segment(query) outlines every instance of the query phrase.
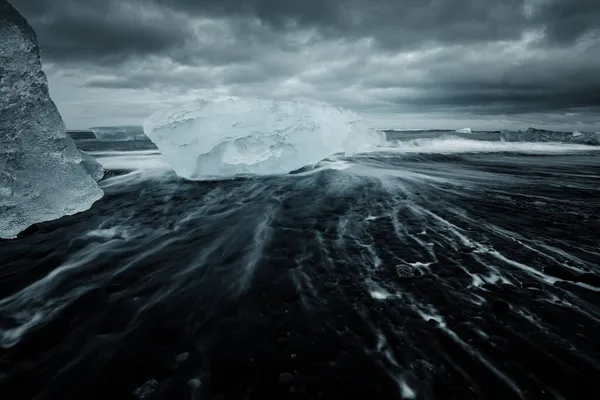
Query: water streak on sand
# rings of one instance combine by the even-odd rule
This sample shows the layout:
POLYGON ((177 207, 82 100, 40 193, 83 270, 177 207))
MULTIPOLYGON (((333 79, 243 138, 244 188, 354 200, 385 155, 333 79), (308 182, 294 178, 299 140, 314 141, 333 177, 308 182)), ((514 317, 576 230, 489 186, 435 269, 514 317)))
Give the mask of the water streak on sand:
POLYGON ((558 398, 571 394, 567 380, 595 391, 592 375, 600 373, 597 344, 589 339, 600 333, 598 221, 594 211, 600 207, 596 184, 600 171, 595 154, 573 147, 559 155, 555 145, 542 144, 533 150, 502 143, 475 149, 470 141, 458 149, 430 147, 424 152, 395 148, 351 157, 335 156, 319 165, 285 176, 234 179, 218 182, 187 182, 177 178, 151 149, 127 153, 102 149, 95 154, 112 174, 101 183, 106 197, 87 213, 54 222, 0 248, 3 261, 0 308, 0 356, 12 364, 12 375, 0 379, 0 389, 13 394, 43 393, 51 399, 60 395, 60 382, 77 381, 65 398, 75 398, 99 383, 81 375, 84 368, 96 368, 115 394, 177 389, 179 380, 192 383, 194 396, 236 392, 227 374, 240 368, 249 374, 236 376, 236 385, 253 385, 264 394, 268 384, 266 375, 255 375, 251 365, 289 367, 304 390, 361 392, 361 386, 348 380, 346 389, 323 381, 331 368, 348 377, 360 373, 369 377, 364 390, 380 390, 383 398, 430 399, 443 394, 532 398, 533 391, 546 390, 558 398), (189 369, 162 371, 180 353, 190 353, 189 369), (41 375, 26 388, 18 380, 35 372, 41 375), (514 153, 484 157, 470 152, 482 150, 514 153), (23 356, 29 347, 39 348, 39 356, 23 356), (546 372, 544 363, 554 363, 556 372, 546 372), (515 150, 537 155, 514 155, 515 150))

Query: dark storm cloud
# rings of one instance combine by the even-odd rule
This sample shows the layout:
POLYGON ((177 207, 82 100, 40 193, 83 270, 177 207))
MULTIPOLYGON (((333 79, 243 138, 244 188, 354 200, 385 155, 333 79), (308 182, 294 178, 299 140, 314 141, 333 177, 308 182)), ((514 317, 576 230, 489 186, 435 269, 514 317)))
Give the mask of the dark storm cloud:
POLYGON ((574 108, 597 110, 600 106, 600 31, 600 0, 199 0, 13 0, 14 5, 28 18, 38 34, 45 60, 68 70, 81 69, 79 85, 88 88, 118 89, 187 90, 226 86, 231 94, 312 98, 340 103, 363 110, 433 109, 466 110, 470 112, 511 113, 521 110, 553 111, 574 108), (523 36, 537 34, 536 39, 522 45, 523 36))
POLYGON ((292 0, 288 1, 268 0, 202 0, 198 1, 186 0, 154 0, 166 4, 171 4, 180 9, 204 14, 249 16, 257 18, 275 29, 289 29, 293 27, 311 27, 317 29, 327 36, 335 35, 347 38, 371 37, 383 47, 391 49, 412 48, 428 42, 454 43, 504 39, 517 37, 527 23, 522 0, 455 0, 451 1, 433 0, 380 0, 376 1, 366 0, 292 0))
MULTIPOLYGON (((385 91, 380 97, 396 104, 414 109, 442 109, 459 108, 497 113, 515 113, 527 111, 538 111, 555 112, 562 109, 587 108, 600 112, 600 41, 564 48, 549 50, 540 49, 539 44, 534 39, 528 47, 507 51, 499 46, 480 46, 474 49, 462 46, 446 48, 403 65, 404 73, 399 75, 396 71, 385 74, 375 74, 361 78, 361 88, 385 91), (394 93, 393 88, 400 88, 411 91, 409 96, 394 93)), ((355 71, 356 75, 361 75, 360 71, 355 71)))
POLYGON ((186 19, 177 17, 163 10, 148 9, 136 1, 105 0, 101 1, 97 0, 82 1, 74 0, 17 0, 13 2, 29 21, 36 31, 46 60, 60 62, 86 62, 109 64, 118 64, 131 57, 138 57, 160 53, 180 47, 185 40, 193 34, 186 19))
POLYGON ((548 41, 563 44, 567 44, 572 43, 585 35, 595 31, 597 33, 600 29, 600 1, 594 0, 538 0, 534 3, 540 3, 534 10, 531 20, 535 23, 545 27, 545 31, 548 41))
POLYGON ((314 27, 328 34, 336 33, 346 37, 372 37, 379 42, 396 48, 413 46, 432 41, 444 43, 460 43, 508 39, 518 37, 524 29, 546 29, 548 41, 564 43, 573 42, 591 31, 598 29, 600 24, 600 2, 596 0, 377 0, 176 0, 152 0, 158 3, 189 13, 197 13, 202 15, 237 16, 249 16, 254 17, 275 28, 288 29, 293 26, 314 27))
MULTIPOLYGON (((124 55, 142 55, 161 52, 183 46, 193 35, 183 16, 215 16, 225 18, 256 18, 275 31, 313 27, 328 37, 334 35, 346 38, 370 37, 387 49, 417 48, 426 43, 470 43, 518 38, 525 29, 545 28, 549 42, 569 43, 598 28, 600 19, 600 2, 595 0, 393 0, 123 0, 13 0, 14 4, 31 20, 40 37, 47 57, 53 59, 81 58, 112 56, 118 62, 124 55)), ((253 30, 239 29, 238 34, 245 36, 254 34, 253 30)))
MULTIPOLYGON (((434 90, 421 97, 411 97, 409 106, 414 111, 424 108, 428 109, 443 110, 456 109, 461 112, 467 110, 477 114, 509 114, 538 111, 553 112, 569 109, 587 108, 591 111, 600 112, 600 94, 587 90, 581 90, 570 92, 565 92, 536 90, 513 90, 509 92, 505 90, 493 90, 477 88, 475 89, 462 89, 458 97, 454 91, 434 90)), ((406 98, 396 99, 400 105, 406 103, 406 98)))

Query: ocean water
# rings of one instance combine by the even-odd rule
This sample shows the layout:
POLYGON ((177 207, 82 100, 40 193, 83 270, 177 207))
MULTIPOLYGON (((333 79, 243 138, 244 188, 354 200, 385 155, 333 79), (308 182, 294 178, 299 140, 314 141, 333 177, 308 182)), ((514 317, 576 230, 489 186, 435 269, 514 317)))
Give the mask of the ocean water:
POLYGON ((75 136, 78 147, 96 157, 109 172, 101 183, 106 195, 87 212, 34 226, 14 240, 0 241, 0 399, 262 399, 268 396, 295 399, 334 399, 368 396, 380 399, 596 399, 600 397, 600 147, 563 143, 502 143, 499 133, 392 132, 385 149, 349 157, 338 155, 285 176, 250 177, 208 182, 192 182, 177 178, 150 141, 98 141, 85 135, 75 136))

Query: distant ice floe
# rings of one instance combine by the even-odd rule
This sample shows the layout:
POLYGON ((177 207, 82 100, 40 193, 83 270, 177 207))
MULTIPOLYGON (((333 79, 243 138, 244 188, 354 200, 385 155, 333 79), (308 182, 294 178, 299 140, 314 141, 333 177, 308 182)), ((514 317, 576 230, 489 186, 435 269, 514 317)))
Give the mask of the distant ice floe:
POLYGON ((92 153, 97 159, 100 164, 107 170, 111 171, 120 170, 124 171, 145 170, 170 170, 169 166, 165 161, 163 156, 156 150, 138 150, 134 151, 112 151, 96 152, 92 153))
POLYGON ((454 132, 458 133, 468 134, 472 133, 471 129, 469 128, 461 128, 463 129, 459 129, 454 132))
POLYGON ((148 140, 147 136, 144 133, 142 126, 110 126, 106 127, 92 127, 88 129, 93 132, 97 140, 106 141, 108 140, 113 141, 119 141, 142 140, 148 140))
POLYGON ((526 132, 502 131, 501 140, 507 142, 543 142, 566 143, 573 144, 592 145, 596 146, 600 145, 600 135, 596 133, 586 133, 578 131, 570 132, 560 132, 533 128, 529 128, 526 132))
POLYGON ((571 142, 562 143, 552 142, 520 141, 515 140, 511 141, 489 141, 468 139, 455 136, 443 136, 434 138, 423 138, 391 142, 389 146, 379 150, 396 153, 441 154, 474 153, 489 153, 508 152, 529 153, 534 154, 538 153, 542 154, 559 153, 578 151, 600 150, 598 147, 591 147, 583 143, 571 142))

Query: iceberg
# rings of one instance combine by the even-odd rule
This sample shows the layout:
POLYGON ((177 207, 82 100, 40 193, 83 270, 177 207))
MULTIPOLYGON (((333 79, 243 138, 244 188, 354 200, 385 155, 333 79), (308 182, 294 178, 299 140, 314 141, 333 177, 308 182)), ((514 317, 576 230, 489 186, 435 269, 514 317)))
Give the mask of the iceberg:
POLYGON ((458 133, 468 134, 472 133, 471 129, 469 128, 461 128, 463 129, 459 129, 454 132, 458 133))
POLYGON ((93 132, 93 133, 97 140, 106 141, 121 141, 144 140, 148 140, 148 137, 144 133, 143 126, 110 126, 108 127, 92 127, 88 129, 93 132))
POLYGON ((0 238, 14 238, 22 231, 34 224, 55 219, 89 209, 104 194, 94 179, 102 179, 103 168, 90 156, 80 152, 71 137, 67 136, 63 121, 55 105, 49 96, 46 76, 42 70, 37 39, 34 31, 24 18, 5 0, 0 0, 0 70, 2 74, 0 84, 0 238))
POLYGON ((144 132, 156 145, 167 161, 179 176, 194 180, 224 178, 242 174, 255 174, 259 175, 284 174, 318 162, 336 153, 354 153, 369 150, 385 143, 385 133, 366 126, 354 112, 319 103, 291 102, 231 98, 218 101, 197 100, 181 106, 159 111, 148 117, 144 123, 144 132))
POLYGON ((532 128, 528 128, 526 132, 504 131, 501 134, 501 140, 507 142, 549 142, 560 143, 579 144, 596 146, 600 145, 600 135, 592 133, 586 133, 578 131, 570 132, 562 132, 547 130, 532 128))

